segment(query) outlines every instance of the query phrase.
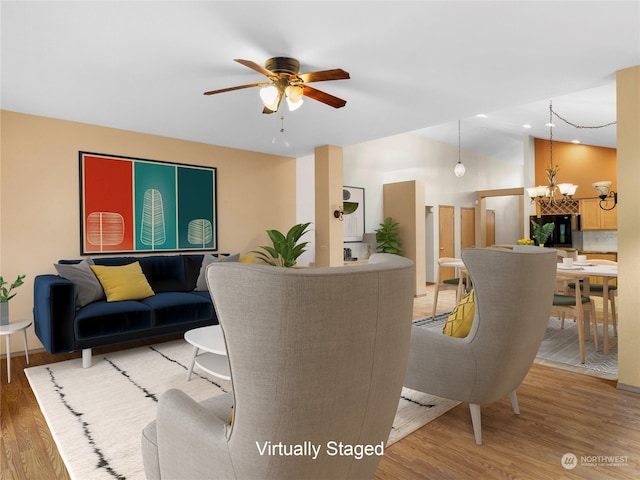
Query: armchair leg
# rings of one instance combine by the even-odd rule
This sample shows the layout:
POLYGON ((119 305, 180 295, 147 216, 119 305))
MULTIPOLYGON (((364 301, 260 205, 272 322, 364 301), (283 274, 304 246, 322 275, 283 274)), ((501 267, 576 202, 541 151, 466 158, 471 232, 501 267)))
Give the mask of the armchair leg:
POLYGON ((515 390, 510 393, 509 397, 511 402, 512 408, 515 414, 518 415, 520 414, 519 406, 517 397, 516 392, 515 390))
POLYGON ((481 406, 478 404, 473 404, 469 404, 474 433, 475 439, 477 445, 482 445, 481 419, 481 406))

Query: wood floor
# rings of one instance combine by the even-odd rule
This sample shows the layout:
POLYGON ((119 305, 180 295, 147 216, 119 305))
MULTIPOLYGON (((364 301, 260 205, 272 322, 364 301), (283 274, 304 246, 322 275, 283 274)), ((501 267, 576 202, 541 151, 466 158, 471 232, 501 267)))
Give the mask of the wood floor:
MULTIPOLYGON (((477 446, 474 441, 468 405, 462 404, 387 449, 374 478, 379 480, 498 479, 640 479, 640 396, 617 389, 613 381, 535 364, 518 390, 521 414, 516 417, 512 412, 508 398, 482 408, 484 446, 477 446), (561 460, 564 454, 575 454, 578 466, 571 470, 562 467, 561 460)), ((0 450, 0 480, 56 480, 69 478, 49 430, 23 372, 26 366, 24 356, 12 357, 12 382, 7 384, 5 358, 0 369, 0 420, 2 431, 0 450)), ((46 353, 32 353, 30 366, 77 358, 79 354, 53 356, 46 353)), ((430 315, 432 294, 430 289, 428 295, 415 300, 414 318, 430 315)), ((438 303, 438 313, 450 310, 455 302, 451 292, 443 292, 438 303)))

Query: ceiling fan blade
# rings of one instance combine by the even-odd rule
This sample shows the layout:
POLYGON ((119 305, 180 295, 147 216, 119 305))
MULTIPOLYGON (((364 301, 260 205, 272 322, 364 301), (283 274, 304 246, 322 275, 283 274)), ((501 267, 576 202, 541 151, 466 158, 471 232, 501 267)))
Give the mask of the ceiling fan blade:
POLYGON ((232 87, 216 90, 204 92, 204 95, 211 95, 221 93, 238 90, 248 88, 254 87, 265 86, 271 84, 268 82, 259 82, 261 83, 257 83, 244 85, 232 87))
POLYGON ((268 77, 272 77, 276 75, 276 74, 270 71, 254 62, 250 60, 239 59, 235 59, 233 60, 264 75, 268 77))
POLYGON ((316 89, 305 84, 303 87, 303 94, 308 97, 326 104, 335 108, 340 108, 345 106, 347 101, 334 96, 322 91, 316 89))
POLYGON ((297 76, 305 83, 325 81, 337 80, 350 79, 350 74, 342 69, 336 68, 338 69, 333 69, 321 71, 311 72, 300 74, 297 76))

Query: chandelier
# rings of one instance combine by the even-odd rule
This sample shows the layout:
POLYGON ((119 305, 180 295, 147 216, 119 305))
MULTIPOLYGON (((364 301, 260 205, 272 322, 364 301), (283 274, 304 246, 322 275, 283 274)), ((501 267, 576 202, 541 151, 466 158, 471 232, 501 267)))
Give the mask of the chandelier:
POLYGON ((559 169, 559 167, 553 163, 553 115, 552 103, 550 100, 549 107, 549 137, 549 164, 545 170, 547 177, 548 184, 526 188, 527 192, 531 199, 532 203, 537 203, 543 208, 547 207, 560 206, 567 203, 573 202, 573 197, 579 185, 568 183, 563 183, 557 184, 556 179, 559 169), (556 197, 556 190, 560 190, 561 198, 556 197))

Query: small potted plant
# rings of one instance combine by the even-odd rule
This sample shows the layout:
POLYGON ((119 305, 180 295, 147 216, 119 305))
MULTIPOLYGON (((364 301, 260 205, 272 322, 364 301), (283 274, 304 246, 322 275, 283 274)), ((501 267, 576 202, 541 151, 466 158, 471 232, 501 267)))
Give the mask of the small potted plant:
POLYGON ((544 245, 549 237, 552 233, 554 229, 555 225, 554 223, 547 223, 543 225, 538 224, 533 220, 531 220, 531 223, 533 231, 533 235, 537 242, 540 247, 544 247, 544 245))
POLYGON ((310 242, 304 242, 298 243, 299 239, 306 233, 310 223, 293 225, 286 235, 277 230, 267 230, 267 233, 272 242, 273 246, 259 246, 265 251, 252 251, 252 253, 256 253, 259 259, 268 264, 274 266, 290 268, 296 265, 297 259, 305 250, 306 245, 310 242))
POLYGON ((9 300, 13 298, 17 293, 11 293, 13 289, 23 285, 23 281, 26 275, 18 275, 17 279, 7 288, 8 283, 4 280, 3 276, 0 276, 0 325, 5 325, 9 323, 9 300))

